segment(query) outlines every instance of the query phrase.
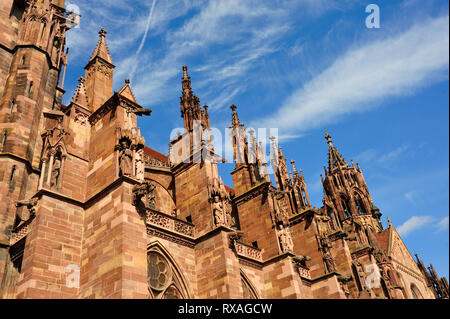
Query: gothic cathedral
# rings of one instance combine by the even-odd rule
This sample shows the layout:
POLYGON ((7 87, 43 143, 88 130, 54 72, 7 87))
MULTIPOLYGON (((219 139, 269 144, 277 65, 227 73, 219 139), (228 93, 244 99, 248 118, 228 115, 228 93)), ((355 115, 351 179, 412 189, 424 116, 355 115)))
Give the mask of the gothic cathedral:
POLYGON ((88 61, 69 106, 62 104, 68 52, 65 48, 66 33, 73 24, 72 15, 64 9, 65 0, 2 0, 0 6, 0 297, 5 298, 294 298, 300 299, 449 298, 449 288, 445 278, 439 278, 432 266, 426 268, 418 256, 412 257, 393 225, 383 229, 380 211, 375 205, 359 165, 346 162, 327 132, 328 160, 322 179, 324 195, 322 207, 316 208, 311 205, 303 173, 291 160, 290 168, 276 139, 272 139, 271 150, 276 185, 272 184, 262 146, 239 119, 236 106, 232 104, 230 127, 235 166, 232 172, 233 188, 224 185, 217 168, 222 161, 209 142, 210 114, 193 92, 187 66, 182 67, 180 105, 185 131, 170 142, 167 156, 148 147, 137 126, 137 116, 149 116, 152 112, 138 104, 128 79, 118 91, 113 91, 114 63, 107 45, 107 32, 101 28, 97 45, 88 61), (195 143, 195 136, 200 136, 200 143, 195 143))

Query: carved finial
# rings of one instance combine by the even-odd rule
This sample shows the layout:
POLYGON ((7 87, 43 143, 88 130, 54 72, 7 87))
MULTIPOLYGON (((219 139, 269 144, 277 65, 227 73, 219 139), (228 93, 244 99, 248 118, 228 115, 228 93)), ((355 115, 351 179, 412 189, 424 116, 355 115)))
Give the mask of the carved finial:
POLYGON ((388 222, 390 228, 392 225, 391 221, 389 217, 387 217, 387 220, 388 222))
POLYGON ((124 80, 125 82, 125 84, 130 84, 130 79, 128 78, 124 80))
POLYGON ((104 28, 100 28, 102 29, 97 33, 101 36, 99 37, 105 38, 107 33, 107 32, 104 28))
POLYGON ((187 67, 188 66, 183 66, 183 77, 184 79, 188 78, 187 67))
POLYGON ((234 125, 238 125, 240 123, 239 120, 236 110, 237 108, 237 106, 233 104, 230 107, 230 108, 232 111, 233 112, 232 117, 232 124, 234 125))
POLYGON ((332 136, 328 134, 328 133, 325 129, 325 139, 326 139, 328 144, 331 146, 332 144, 332 136))

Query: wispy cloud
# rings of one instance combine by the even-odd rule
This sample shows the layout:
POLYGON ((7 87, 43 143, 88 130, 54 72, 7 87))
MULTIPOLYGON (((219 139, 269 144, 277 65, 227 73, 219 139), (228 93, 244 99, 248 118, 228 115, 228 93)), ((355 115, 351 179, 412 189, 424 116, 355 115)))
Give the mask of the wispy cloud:
POLYGON ((443 218, 438 222, 435 225, 437 229, 437 232, 441 232, 445 231, 449 229, 449 216, 447 216, 443 218))
POLYGON ((449 216, 440 219, 436 217, 430 216, 414 216, 410 218, 397 228, 397 230, 401 236, 406 236, 415 230, 426 227, 431 226, 436 229, 435 233, 443 232, 449 229, 449 216))
POLYGON ((407 145, 403 145, 396 148, 396 149, 382 156, 378 159, 378 162, 382 162, 381 163, 394 160, 395 159, 402 155, 407 149, 408 151, 408 147, 407 145))
POLYGON ((430 224, 435 221, 435 218, 431 216, 414 216, 410 218, 397 228, 398 233, 402 236, 406 236, 413 231, 426 226, 430 224))
POLYGON ((255 126, 262 127, 271 127, 275 124, 279 127, 289 131, 298 131, 305 130, 325 124, 351 113, 366 111, 376 106, 379 101, 387 97, 397 96, 409 94, 418 88, 423 87, 431 83, 448 78, 449 50, 449 16, 429 20, 414 26, 404 33, 371 43, 358 48, 348 50, 345 54, 336 59, 332 65, 296 91, 284 102, 277 112, 264 118, 255 120, 255 126))

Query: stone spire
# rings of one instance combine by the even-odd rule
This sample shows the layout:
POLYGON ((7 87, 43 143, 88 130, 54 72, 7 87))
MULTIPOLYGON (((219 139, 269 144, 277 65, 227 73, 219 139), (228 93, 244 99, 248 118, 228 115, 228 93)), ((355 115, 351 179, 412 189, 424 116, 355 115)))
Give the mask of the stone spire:
POLYGON ((97 45, 92 54, 90 61, 94 60, 97 57, 99 57, 111 64, 113 64, 113 62, 105 39, 107 32, 103 27, 98 33, 100 37, 98 41, 97 45))
POLYGON ((232 111, 232 123, 233 127, 235 127, 239 125, 240 125, 239 119, 236 111, 237 106, 233 104, 233 105, 230 106, 230 108, 232 111))
POLYGON ((194 126, 194 121, 200 121, 205 123, 200 105, 200 99, 193 94, 191 86, 191 79, 187 72, 187 66, 183 66, 182 87, 182 95, 180 98, 180 104, 181 116, 184 120, 184 125, 186 130, 189 131, 193 130, 194 126))
POLYGON ((89 108, 88 97, 87 99, 85 84, 85 79, 81 76, 78 80, 78 85, 75 91, 74 95, 71 102, 77 104, 86 108, 89 108))
POLYGON ((100 39, 99 40, 88 63, 85 68, 85 83, 87 96, 92 113, 94 112, 113 95, 113 74, 115 66, 114 66, 107 46, 105 37, 107 32, 102 28, 99 32, 100 39))
POLYGON ((332 141, 332 137, 325 130, 325 139, 326 139, 329 146, 328 157, 328 170, 330 173, 334 170, 341 167, 348 167, 348 165, 337 149, 333 146, 332 141))

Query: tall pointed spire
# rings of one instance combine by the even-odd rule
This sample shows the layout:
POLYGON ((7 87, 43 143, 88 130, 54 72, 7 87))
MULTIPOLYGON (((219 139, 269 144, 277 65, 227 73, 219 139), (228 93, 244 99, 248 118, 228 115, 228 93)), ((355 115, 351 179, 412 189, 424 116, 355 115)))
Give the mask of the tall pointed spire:
POLYGON ((87 95, 91 110, 94 112, 110 98, 113 92, 113 75, 115 67, 113 63, 107 46, 105 37, 107 32, 102 28, 99 32, 99 40, 88 63, 85 68, 86 90, 87 95))
POLYGON ((184 120, 184 126, 187 131, 191 131, 194 127, 194 121, 198 120, 204 123, 205 122, 203 116, 202 111, 200 107, 200 99, 193 94, 191 86, 191 79, 187 72, 187 66, 183 66, 182 87, 182 95, 180 98, 180 104, 181 116, 184 120))
POLYGON ((240 123, 236 110, 237 106, 233 104, 230 107, 230 108, 232 111, 232 125, 234 126, 238 126, 240 123))
POLYGON ((328 169, 330 173, 335 169, 341 167, 348 167, 348 165, 337 149, 333 146, 332 141, 332 139, 331 134, 330 136, 326 130, 325 132, 325 139, 326 139, 329 146, 328 155, 328 169))
POLYGON ((89 108, 88 97, 87 99, 85 84, 85 79, 81 76, 78 80, 78 82, 79 82, 71 102, 77 104, 86 108, 89 108))
POLYGON ((107 32, 103 27, 98 33, 100 38, 99 39, 97 45, 92 54, 90 61, 94 60, 97 57, 99 57, 111 64, 113 64, 113 63, 106 41, 106 36, 107 32))

